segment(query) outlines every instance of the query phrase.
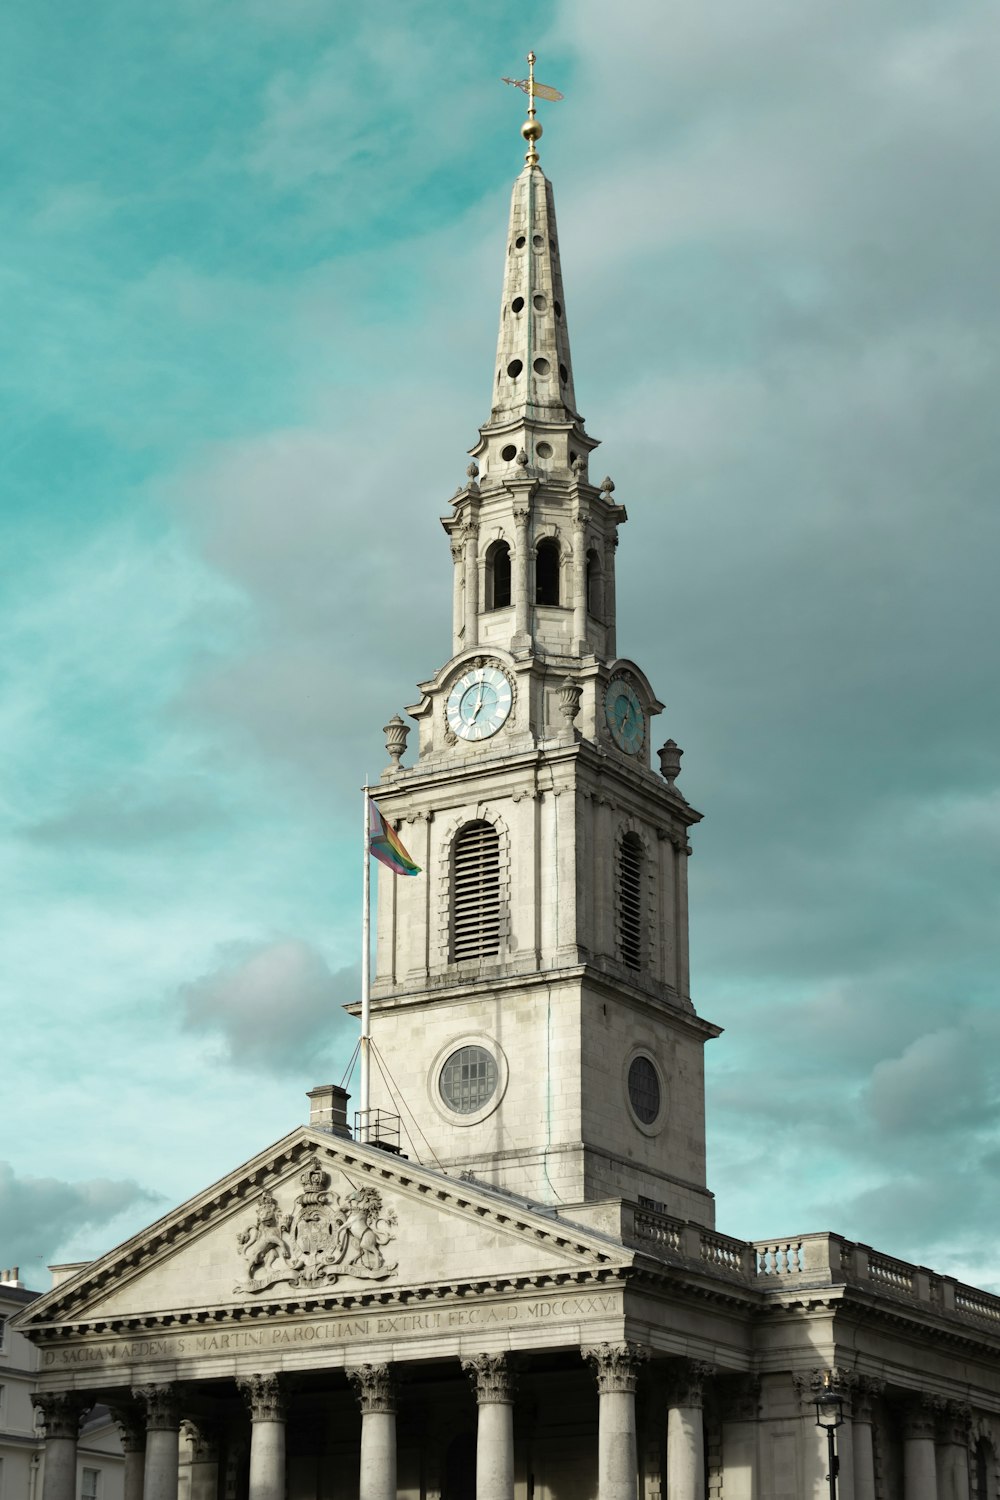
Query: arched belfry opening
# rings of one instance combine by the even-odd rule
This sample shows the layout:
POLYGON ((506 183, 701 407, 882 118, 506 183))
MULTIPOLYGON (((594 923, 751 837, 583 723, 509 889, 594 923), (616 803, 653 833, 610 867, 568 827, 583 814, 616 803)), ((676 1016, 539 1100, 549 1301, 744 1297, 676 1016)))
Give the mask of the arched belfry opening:
POLYGON ((603 571, 599 554, 596 549, 592 548, 587 551, 586 564, 586 598, 588 614, 596 620, 603 621, 604 610, 603 591, 603 571))
POLYGON ((511 558, 510 547, 506 541, 499 540, 492 543, 487 550, 485 561, 485 610, 492 611, 509 607, 511 603, 511 558))
POLYGON ((560 549, 558 541, 554 538, 543 538, 538 544, 536 551, 536 603, 540 605, 560 605, 560 549))

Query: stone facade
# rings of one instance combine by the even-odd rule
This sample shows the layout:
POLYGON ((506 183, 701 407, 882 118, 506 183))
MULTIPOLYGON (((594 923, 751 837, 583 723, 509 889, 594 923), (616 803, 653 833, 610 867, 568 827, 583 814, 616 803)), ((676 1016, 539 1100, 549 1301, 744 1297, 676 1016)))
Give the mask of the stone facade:
POLYGON ((405 767, 406 724, 396 715, 385 728, 390 762, 376 795, 424 873, 415 880, 380 874, 372 1037, 375 1129, 359 1142, 345 1129, 342 1090, 312 1090, 313 1120, 24 1309, 18 1325, 38 1350, 49 1456, 43 1500, 71 1500, 78 1413, 100 1400, 116 1411, 126 1450, 125 1500, 801 1500, 829 1495, 827 1437, 817 1426, 816 1397, 836 1397, 840 1500, 995 1500, 1000 1449, 1000 1299, 826 1233, 754 1244, 718 1234, 706 1176, 703 1047, 719 1030, 697 1014, 689 992, 686 866, 696 814, 676 786, 681 752, 669 739, 651 769, 651 723, 663 707, 638 665, 616 654, 615 551, 624 513, 610 480, 589 482, 590 439, 576 410, 552 195, 531 141, 528 165, 513 189, 492 410, 444 524, 452 555, 453 657, 419 689, 417 760, 405 767))

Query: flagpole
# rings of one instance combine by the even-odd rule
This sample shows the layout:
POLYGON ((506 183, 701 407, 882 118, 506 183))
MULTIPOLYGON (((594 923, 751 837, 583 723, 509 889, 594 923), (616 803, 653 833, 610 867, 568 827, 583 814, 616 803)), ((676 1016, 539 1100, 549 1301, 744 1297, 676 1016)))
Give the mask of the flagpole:
POLYGON ((361 1006, 359 1138, 363 1143, 369 1140, 370 1070, 370 826, 368 781, 366 777, 363 793, 364 834, 363 841, 363 935, 361 965, 361 1006))

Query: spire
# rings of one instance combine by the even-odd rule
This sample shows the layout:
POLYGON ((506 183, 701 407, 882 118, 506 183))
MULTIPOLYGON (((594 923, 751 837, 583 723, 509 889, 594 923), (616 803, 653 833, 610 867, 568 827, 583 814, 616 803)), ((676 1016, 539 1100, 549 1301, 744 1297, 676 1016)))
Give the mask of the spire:
POLYGON ((491 416, 487 427, 506 426, 526 418, 563 423, 577 419, 552 187, 540 169, 537 145, 543 129, 536 117, 535 98, 562 99, 557 90, 534 80, 535 53, 528 53, 529 75, 527 80, 506 79, 528 95, 528 116, 520 131, 527 142, 526 165, 514 185, 511 204, 491 416))

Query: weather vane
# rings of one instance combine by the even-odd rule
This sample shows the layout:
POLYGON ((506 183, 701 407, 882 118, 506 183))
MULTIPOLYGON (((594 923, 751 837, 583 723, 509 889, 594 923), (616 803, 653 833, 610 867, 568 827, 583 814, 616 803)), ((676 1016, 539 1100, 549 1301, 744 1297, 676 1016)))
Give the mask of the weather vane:
POLYGON ((554 102, 562 100, 564 95, 551 86, 537 82, 534 77, 534 64, 537 58, 533 52, 529 52, 527 59, 529 66, 529 76, 524 81, 504 76, 501 81, 522 90, 528 96, 528 117, 521 129, 522 135, 528 143, 529 148, 524 161, 530 166, 537 165, 539 158, 537 147, 537 142, 543 132, 543 127, 536 119, 535 99, 539 98, 554 102))

